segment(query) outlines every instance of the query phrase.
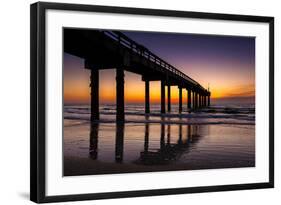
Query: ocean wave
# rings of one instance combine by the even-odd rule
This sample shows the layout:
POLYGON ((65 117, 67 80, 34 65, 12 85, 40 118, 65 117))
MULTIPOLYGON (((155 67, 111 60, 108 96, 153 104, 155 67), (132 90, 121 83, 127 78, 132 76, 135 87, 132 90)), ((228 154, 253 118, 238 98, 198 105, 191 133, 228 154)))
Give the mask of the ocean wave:
MULTIPOLYGON (((214 113, 235 114, 255 114, 255 108, 251 107, 232 107, 214 106, 216 107, 201 108, 203 109, 193 110, 189 110, 193 113, 214 113)), ((86 114, 90 114, 90 107, 81 107, 69 106, 65 106, 64 109, 65 112, 76 113, 86 114)), ((144 114, 144 107, 142 106, 127 106, 125 107, 125 111, 126 113, 130 113, 137 114, 135 113, 144 114)), ((100 111, 103 112, 107 112, 111 113, 116 111, 116 106, 100 106, 100 111)), ((151 112, 152 113, 159 114, 160 108, 159 106, 154 106, 150 108, 151 112)), ((172 105, 172 109, 171 114, 177 114, 178 112, 178 108, 174 106, 174 108, 172 105)))
MULTIPOLYGON (((126 123, 143 123, 178 124, 223 124, 246 125, 255 125, 255 108, 227 107, 213 107, 201 109, 190 112, 177 113, 172 111, 172 112, 164 114, 159 113, 159 111, 154 110, 149 114, 145 114, 142 106, 130 106, 125 108, 126 123)), ((90 111, 89 107, 84 107, 66 106, 64 110, 64 119, 73 120, 90 121, 90 111)), ((100 106, 100 112, 101 120, 98 122, 105 123, 115 123, 116 107, 111 105, 109 106, 100 106)))
MULTIPOLYGON (((255 116, 254 115, 242 114, 219 114, 199 113, 195 113, 177 114, 169 113, 165 114, 157 113, 152 113, 148 114, 137 112, 133 113, 127 112, 125 112, 125 115, 130 116, 144 116, 153 117, 172 118, 184 118, 188 119, 193 118, 208 118, 219 119, 217 118, 231 119, 250 120, 250 121, 255 120, 255 116)), ((90 115, 91 114, 87 113, 66 112, 65 112, 64 116, 67 117, 71 118, 72 117, 80 117, 84 119, 90 119, 90 115)), ((108 113, 110 112, 100 112, 100 115, 116 115, 116 113, 114 112, 108 113)))
MULTIPOLYGON (((149 117, 142 119, 130 119, 128 116, 128 119, 125 119, 125 123, 148 123, 169 124, 186 124, 184 125, 191 124, 196 124, 200 125, 207 124, 224 124, 245 125, 255 125, 255 121, 250 119, 245 119, 223 118, 213 118, 209 117, 209 118, 204 117, 198 118, 200 117, 192 118, 182 118, 184 117, 178 118, 167 118, 152 119, 148 119, 149 117)), ((90 115, 82 115, 84 116, 78 115, 66 115, 65 114, 64 119, 73 120, 85 121, 89 122, 90 120, 90 115)), ((110 118, 98 120, 97 122, 104 123, 114 123, 116 122, 115 117, 114 115, 110 120, 110 118)))
MULTIPOLYGON (((166 121, 160 120, 125 120, 124 123, 143 124, 149 123, 150 124, 172 124, 181 125, 179 124, 186 125, 255 125, 255 122, 249 122, 242 121, 238 122, 230 121, 229 122, 225 121, 218 121, 210 122, 196 121, 192 122, 184 121, 174 121, 164 120, 166 121)), ((116 123, 116 120, 112 119, 101 119, 103 120, 98 120, 94 122, 103 123, 116 123)), ((66 117, 63 119, 76 120, 84 120, 89 122, 91 120, 83 118, 79 118, 71 117, 73 118, 66 117)))

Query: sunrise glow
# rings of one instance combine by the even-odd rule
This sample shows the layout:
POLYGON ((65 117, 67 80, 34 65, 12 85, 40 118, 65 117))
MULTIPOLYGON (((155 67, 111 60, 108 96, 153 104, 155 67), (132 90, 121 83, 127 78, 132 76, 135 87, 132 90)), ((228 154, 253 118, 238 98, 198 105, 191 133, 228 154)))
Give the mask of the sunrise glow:
MULTIPOLYGON (((211 99, 232 98, 250 98, 255 96, 255 41, 253 38, 237 37, 237 39, 233 37, 218 37, 198 35, 153 34, 138 32, 126 32, 125 34, 148 48, 162 58, 179 69, 186 74, 194 79, 206 88, 210 87, 211 95, 211 99)), ((90 90, 89 86, 90 76, 90 71, 84 68, 84 59, 79 58, 66 53, 64 53, 64 99, 65 103, 74 104, 90 104, 90 90)), ((125 103, 144 103, 144 83, 141 79, 141 76, 125 71, 125 103)), ((115 103, 116 88, 115 85, 115 69, 108 69, 104 70, 100 70, 100 103, 115 103)), ((150 81, 150 103, 160 103, 160 81, 150 81)), ((175 86, 171 86, 171 103, 178 103, 178 88, 175 86)), ((187 95, 186 90, 183 90, 183 99, 185 102, 187 95)))

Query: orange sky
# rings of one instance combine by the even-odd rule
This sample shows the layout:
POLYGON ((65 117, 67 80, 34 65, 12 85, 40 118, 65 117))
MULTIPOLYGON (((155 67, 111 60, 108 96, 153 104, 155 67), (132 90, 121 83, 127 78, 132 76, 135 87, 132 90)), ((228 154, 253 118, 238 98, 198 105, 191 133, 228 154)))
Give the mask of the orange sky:
MULTIPOLYGON (((89 88, 90 80, 90 71, 85 69, 82 67, 78 70, 78 74, 69 76, 66 72, 64 82, 64 99, 66 103, 86 103, 86 104, 90 102, 90 86, 89 88)), ((237 81, 235 76, 233 76, 233 80, 222 78, 214 80, 214 82, 210 80, 211 98, 243 97, 249 97, 255 95, 255 86, 253 82, 241 84, 239 78, 237 81)), ((145 91, 144 83, 141 79, 141 76, 125 71, 125 102, 130 103, 140 103, 144 102, 144 89, 145 91)), ((110 69, 106 70, 101 70, 99 76, 100 74, 100 103, 115 103, 116 88, 115 83, 115 69, 110 69)), ((150 81, 150 103, 160 103, 160 81, 150 81)), ((171 99, 172 103, 178 103, 178 90, 177 86, 171 86, 171 99)), ((202 81, 202 85, 207 88, 208 86, 207 79, 206 80, 201 76, 202 81)), ((183 100, 186 101, 187 94, 186 90, 183 90, 183 100)), ((208 78, 211 76, 206 76, 208 78)), ((166 91, 167 94, 167 88, 166 91)))
MULTIPOLYGON (((213 99, 251 97, 255 97, 255 39, 246 37, 217 36, 213 35, 183 34, 152 33, 146 32, 125 32, 126 35, 145 46, 149 49, 198 82, 207 89, 210 85, 211 97, 213 99)), ((65 103, 90 103, 90 93, 89 82, 90 74, 89 70, 84 69, 84 60, 66 53, 64 53, 64 99, 65 103)), ((125 103, 140 103, 144 102, 144 83, 141 79, 141 75, 125 72, 125 103)), ((115 103, 115 69, 100 70, 100 94, 99 98, 101 103, 115 103)), ((150 103, 160 103, 160 81, 150 82, 150 103)), ((171 89, 171 97, 172 103, 178 102, 178 88, 174 86, 171 89)), ((186 100, 186 92, 184 89, 183 94, 183 100, 186 100)))

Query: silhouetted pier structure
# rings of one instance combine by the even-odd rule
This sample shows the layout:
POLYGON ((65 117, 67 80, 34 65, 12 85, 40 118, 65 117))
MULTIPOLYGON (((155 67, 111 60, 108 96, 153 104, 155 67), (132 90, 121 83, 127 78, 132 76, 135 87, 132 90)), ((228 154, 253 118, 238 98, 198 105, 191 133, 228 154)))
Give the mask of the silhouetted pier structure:
POLYGON ((145 113, 150 113, 150 105, 149 98, 150 94, 149 81, 161 81, 161 113, 166 113, 166 104, 165 87, 167 87, 167 112, 171 111, 171 86, 178 86, 179 92, 179 112, 182 112, 182 90, 187 89, 187 107, 189 110, 203 107, 210 106, 210 97, 211 93, 197 82, 150 51, 145 47, 132 40, 122 33, 117 31, 109 31, 80 29, 66 28, 64 31, 64 51, 71 54, 85 59, 85 68, 91 70, 91 121, 99 120, 99 70, 104 69, 116 69, 116 117, 116 121, 124 121, 124 70, 141 75, 142 79, 145 83, 145 113))

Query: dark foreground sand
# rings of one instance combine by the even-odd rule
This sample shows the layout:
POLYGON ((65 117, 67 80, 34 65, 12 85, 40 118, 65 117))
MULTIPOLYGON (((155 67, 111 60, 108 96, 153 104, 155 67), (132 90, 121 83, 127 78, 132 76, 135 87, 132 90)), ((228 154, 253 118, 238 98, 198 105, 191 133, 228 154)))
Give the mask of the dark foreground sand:
POLYGON ((232 168, 251 167, 255 166, 254 162, 249 162, 249 164, 245 166, 245 162, 241 163, 237 162, 233 164, 233 161, 229 161, 229 164, 211 163, 206 164, 205 161, 194 163, 177 164, 171 163, 171 164, 148 166, 135 163, 109 163, 93 160, 89 158, 71 157, 64 157, 64 176, 92 175, 97 174, 109 174, 122 173, 145 172, 165 171, 188 170, 208 169, 223 168, 232 168))

